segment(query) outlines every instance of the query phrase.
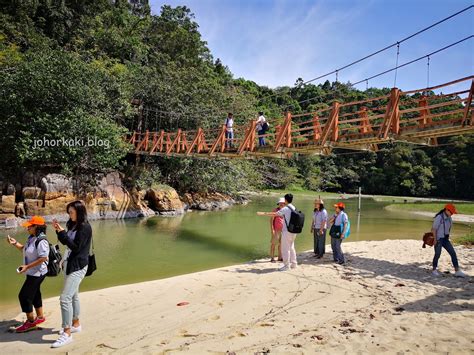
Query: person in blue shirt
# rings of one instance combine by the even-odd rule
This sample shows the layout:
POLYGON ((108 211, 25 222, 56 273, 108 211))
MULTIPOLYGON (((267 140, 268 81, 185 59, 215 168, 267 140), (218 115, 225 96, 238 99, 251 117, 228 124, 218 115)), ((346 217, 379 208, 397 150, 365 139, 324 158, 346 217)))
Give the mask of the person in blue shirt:
POLYGON ((455 277, 466 277, 466 275, 460 270, 456 253, 449 239, 452 225, 452 215, 458 212, 453 204, 446 204, 443 210, 436 214, 432 226, 432 232, 435 239, 434 249, 435 253, 433 260, 433 269, 432 274, 435 276, 441 276, 437 269, 440 256, 443 248, 445 248, 451 257, 452 263, 455 269, 455 277))

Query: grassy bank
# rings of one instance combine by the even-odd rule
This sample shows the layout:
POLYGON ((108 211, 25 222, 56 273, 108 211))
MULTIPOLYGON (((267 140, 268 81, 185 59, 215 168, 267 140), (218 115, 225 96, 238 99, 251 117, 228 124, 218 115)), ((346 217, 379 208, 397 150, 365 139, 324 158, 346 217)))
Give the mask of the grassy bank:
POLYGON ((470 246, 474 246, 474 231, 471 231, 470 233, 462 237, 456 238, 453 240, 455 244, 460 245, 470 246))
MULTIPOLYGON (((436 213, 442 209, 444 205, 443 201, 438 203, 398 203, 392 204, 386 207, 386 208, 390 210, 411 211, 431 212, 436 213)), ((459 214, 474 215, 474 203, 456 203, 456 208, 459 214)))
POLYGON ((264 190, 263 189, 262 194, 274 195, 281 195, 282 197, 287 193, 291 193, 295 196, 313 197, 316 198, 319 196, 322 198, 333 198, 335 199, 340 198, 340 194, 336 193, 326 192, 322 192, 307 190, 302 188, 296 187, 292 187, 294 188, 289 188, 285 190, 275 189, 264 190))

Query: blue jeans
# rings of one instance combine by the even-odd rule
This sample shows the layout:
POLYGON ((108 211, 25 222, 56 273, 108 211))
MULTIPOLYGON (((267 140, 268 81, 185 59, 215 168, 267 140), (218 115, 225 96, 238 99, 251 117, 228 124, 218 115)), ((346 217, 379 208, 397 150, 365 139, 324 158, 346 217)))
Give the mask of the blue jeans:
MULTIPOLYGON (((81 282, 85 276, 87 270, 87 266, 82 269, 71 273, 68 275, 65 274, 64 283, 62 292, 60 296, 60 300, 62 320, 62 329, 71 328, 73 320, 79 319, 80 310, 79 293, 79 287, 81 282)), ((66 270, 66 261, 65 263, 64 270, 66 270)))
POLYGON ((443 246, 447 251, 451 257, 452 262, 455 269, 459 268, 457 256, 453 246, 452 245, 447 237, 437 239, 437 243, 434 249, 435 250, 435 254, 433 260, 433 269, 436 269, 438 265, 438 261, 440 257, 442 250, 443 246))
POLYGON ((323 230, 323 233, 320 233, 320 229, 318 228, 313 230, 314 246, 314 253, 317 255, 322 257, 325 253, 325 251, 326 229, 323 230))
POLYGON ((226 141, 225 146, 228 147, 232 147, 233 145, 232 138, 233 140, 234 136, 233 131, 231 132, 226 131, 225 134, 226 141))
POLYGON ((343 239, 339 238, 332 238, 331 236, 331 247, 333 251, 333 258, 335 262, 345 263, 344 256, 341 246, 343 239))
MULTIPOLYGON (((259 141, 259 146, 265 146, 265 141, 264 137, 259 137, 259 141)), ((265 133, 265 131, 263 130, 259 130, 258 133, 259 136, 262 135, 266 134, 265 133)))

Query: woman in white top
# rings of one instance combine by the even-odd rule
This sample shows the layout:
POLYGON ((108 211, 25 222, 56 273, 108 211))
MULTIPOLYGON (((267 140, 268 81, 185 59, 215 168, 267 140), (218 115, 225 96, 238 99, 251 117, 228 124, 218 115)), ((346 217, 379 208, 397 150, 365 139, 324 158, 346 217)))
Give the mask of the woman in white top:
POLYGON ((233 131, 233 124, 234 122, 232 113, 228 113, 228 117, 226 119, 225 124, 226 130, 225 134, 226 142, 225 144, 226 148, 229 148, 233 146, 233 140, 234 136, 233 131))
POLYGON ((258 133, 259 139, 259 146, 265 146, 265 140, 263 136, 265 133, 264 124, 266 123, 266 119, 264 116, 262 111, 260 111, 259 114, 259 116, 257 120, 256 129, 258 133))
POLYGON ((314 202, 315 206, 311 228, 311 233, 313 233, 314 243, 314 256, 318 258, 322 258, 325 253, 325 247, 326 235, 328 219, 328 214, 324 206, 324 202, 320 199, 316 199, 314 202))

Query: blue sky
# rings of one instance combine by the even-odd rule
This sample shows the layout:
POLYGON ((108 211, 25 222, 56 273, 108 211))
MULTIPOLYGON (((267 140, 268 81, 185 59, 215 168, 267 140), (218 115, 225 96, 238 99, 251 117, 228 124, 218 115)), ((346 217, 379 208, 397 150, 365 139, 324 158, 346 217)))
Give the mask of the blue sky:
MULTIPOLYGON (((455 0, 395 0, 334 0, 330 1, 282 0, 151 0, 152 13, 158 14, 163 4, 188 6, 195 15, 203 37, 215 58, 220 58, 229 68, 236 78, 241 77, 272 87, 284 85, 293 85, 298 77, 308 80, 338 68, 373 51, 380 49, 470 5, 473 1, 455 0)), ((420 57, 474 33, 474 8, 400 45, 399 64, 420 57)), ((430 58, 430 84, 433 85, 474 74, 474 38, 430 58)), ((355 82, 395 66, 397 48, 393 48, 339 73, 339 82, 355 82)), ((423 60, 398 70, 397 87, 406 90, 426 87, 427 78, 427 61, 423 60)), ((392 87, 394 83, 394 72, 369 81, 369 86, 380 87, 392 87)), ((365 90, 365 82, 357 88, 365 90)), ((334 74, 326 79, 336 80, 334 74)))

